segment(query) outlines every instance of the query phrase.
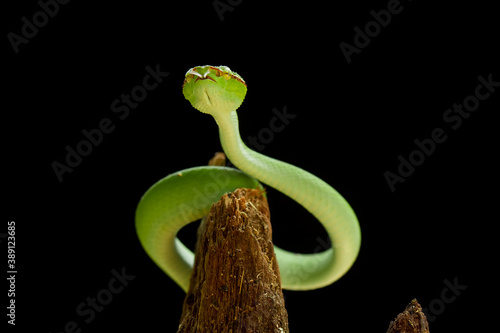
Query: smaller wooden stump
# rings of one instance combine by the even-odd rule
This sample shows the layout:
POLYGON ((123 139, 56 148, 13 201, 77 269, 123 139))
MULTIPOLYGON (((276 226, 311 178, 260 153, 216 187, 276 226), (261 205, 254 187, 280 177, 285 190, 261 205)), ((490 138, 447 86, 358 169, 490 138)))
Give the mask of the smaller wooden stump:
POLYGON ((234 192, 223 196, 220 201, 213 205, 209 214, 200 226, 195 254, 195 262, 190 283, 190 287, 185 299, 178 332, 206 332, 215 333, 258 332, 267 333, 274 332, 283 333, 288 332, 288 318, 284 303, 278 266, 274 251, 268 203, 260 190, 246 189, 238 189, 234 192))
POLYGON ((413 299, 403 312, 398 315, 395 320, 390 323, 387 333, 429 333, 429 328, 427 319, 420 305, 415 298, 413 299))

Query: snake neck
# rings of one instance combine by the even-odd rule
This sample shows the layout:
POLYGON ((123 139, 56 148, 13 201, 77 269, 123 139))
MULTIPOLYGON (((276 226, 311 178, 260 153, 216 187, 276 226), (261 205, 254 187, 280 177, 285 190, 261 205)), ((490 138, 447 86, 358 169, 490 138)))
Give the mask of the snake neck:
POLYGON ((253 159, 251 156, 259 153, 254 152, 247 147, 242 140, 239 131, 239 124, 237 112, 233 111, 228 115, 226 114, 218 116, 214 116, 219 128, 219 135, 223 150, 232 163, 243 171, 245 172, 245 165, 252 164, 253 159))
POLYGON ((289 285, 297 289, 309 289, 327 285, 342 276, 351 266, 359 252, 360 240, 360 232, 356 217, 349 205, 339 193, 324 181, 310 173, 296 166, 277 160, 254 151, 247 147, 243 142, 240 136, 236 110, 230 113, 213 115, 219 127, 220 140, 224 151, 233 164, 245 173, 263 183, 281 192, 301 205, 321 222, 332 240, 334 250, 314 255, 301 262, 296 255, 281 250, 277 253, 280 266, 289 269, 284 275, 288 280, 289 285), (311 258, 317 258, 317 261, 311 261, 311 258), (301 277, 304 272, 306 277, 301 277), (315 271, 310 269, 316 267, 315 271))
POLYGON ((235 110, 229 114, 214 116, 219 128, 220 139, 224 151, 231 162, 243 172, 255 178, 259 181, 281 192, 294 200, 303 206, 319 219, 321 212, 324 208, 319 208, 325 201, 325 195, 317 195, 321 193, 331 195, 338 198, 338 194, 333 188, 317 177, 306 171, 300 168, 264 155, 252 150, 245 145, 240 136, 238 124, 238 117, 235 110))
MULTIPOLYGON (((287 177, 287 172, 296 172, 297 168, 257 152, 247 147, 240 137, 238 116, 235 110, 229 114, 221 115, 214 117, 219 127, 220 140, 224 151, 231 163, 245 173, 274 188, 290 196, 290 190, 286 188, 285 182, 279 180, 287 177)), ((293 179, 297 179, 301 177, 294 176, 293 179)))

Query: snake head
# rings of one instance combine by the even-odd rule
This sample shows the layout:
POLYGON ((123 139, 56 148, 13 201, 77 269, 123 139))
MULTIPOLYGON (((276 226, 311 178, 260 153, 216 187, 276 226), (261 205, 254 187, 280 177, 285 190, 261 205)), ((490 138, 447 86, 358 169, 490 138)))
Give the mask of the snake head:
POLYGON ((183 93, 186 99, 189 100, 193 107, 201 112, 216 115, 222 113, 228 113, 237 109, 242 103, 245 97, 247 90, 245 82, 238 74, 232 71, 226 66, 199 66, 189 69, 185 76, 183 87, 183 93))

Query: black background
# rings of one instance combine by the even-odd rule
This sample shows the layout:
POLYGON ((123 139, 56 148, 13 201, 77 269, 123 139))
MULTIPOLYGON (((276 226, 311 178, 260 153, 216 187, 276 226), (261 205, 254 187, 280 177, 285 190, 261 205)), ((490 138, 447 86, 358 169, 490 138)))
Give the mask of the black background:
MULTIPOLYGON (((442 119, 445 111, 474 93, 480 75, 500 82, 498 42, 499 22, 492 5, 450 2, 439 6, 430 1, 401 1, 402 10, 348 64, 339 46, 342 41, 353 45, 354 29, 374 20, 370 12, 387 8, 388 1, 291 2, 233 1, 233 10, 224 12, 222 21, 211 1, 69 2, 15 53, 7 35, 10 31, 20 35, 23 15, 30 20, 40 8, 36 1, 25 1, 14 8, 4 3, 4 94, 2 108, 4 216, 0 232, 6 233, 7 221, 16 221, 16 331, 62 332, 67 322, 75 321, 83 332, 120 332, 133 329, 150 332, 176 332, 185 293, 152 263, 140 246, 134 228, 134 212, 139 198, 153 183, 168 174, 191 166, 205 165, 215 151, 221 150, 214 119, 195 111, 183 97, 181 87, 186 70, 196 65, 228 65, 247 81, 248 94, 239 111, 243 139, 268 128, 275 108, 297 116, 263 148, 262 153, 301 167, 321 177, 346 197, 359 217, 363 238, 360 256, 351 270, 339 281, 323 289, 304 292, 284 291, 291 331, 358 332, 364 331, 385 332, 390 321, 415 297, 425 307, 439 302, 447 279, 468 287, 430 323, 431 332, 448 332, 488 326, 488 305, 494 298, 494 235, 498 217, 492 208, 496 204, 497 146, 494 142, 498 124, 492 113, 498 110, 500 87, 455 131, 442 119), (74 148, 84 137, 81 131, 95 129, 103 118, 111 119, 115 129, 59 183, 51 165, 55 161, 64 163, 67 145, 74 148), (448 138, 392 192, 383 176, 386 171, 397 173, 399 155, 406 157, 417 148, 413 140, 428 139, 435 128, 443 128, 448 138), (142 83, 148 66, 170 73, 123 121, 111 109, 111 103, 142 83), (135 277, 89 324, 76 311, 77 306, 108 286, 113 269, 135 277)), ((325 236, 318 223, 286 197, 269 190, 275 244, 291 250, 313 252, 325 236)), ((8 284, 3 285, 2 309, 6 308, 8 284)), ((192 227, 182 234, 188 240, 196 230, 192 227)))

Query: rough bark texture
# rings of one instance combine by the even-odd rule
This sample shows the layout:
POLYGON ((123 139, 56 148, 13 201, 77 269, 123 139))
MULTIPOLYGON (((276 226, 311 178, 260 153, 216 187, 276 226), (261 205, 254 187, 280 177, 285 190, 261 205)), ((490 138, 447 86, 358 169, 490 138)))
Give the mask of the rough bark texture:
POLYGON ((212 333, 261 332, 288 332, 288 318, 284 303, 279 272, 271 238, 271 227, 267 201, 260 190, 239 189, 234 192, 223 196, 220 201, 213 205, 209 214, 200 226, 195 254, 195 264, 191 278, 190 287, 185 299, 178 332, 208 332, 212 333))
POLYGON ((390 323, 387 333, 429 333, 429 328, 427 319, 420 305, 415 298, 406 308, 403 312, 398 315, 395 320, 390 323))

